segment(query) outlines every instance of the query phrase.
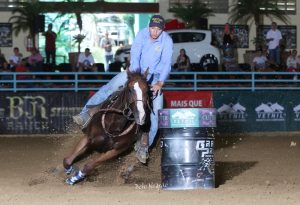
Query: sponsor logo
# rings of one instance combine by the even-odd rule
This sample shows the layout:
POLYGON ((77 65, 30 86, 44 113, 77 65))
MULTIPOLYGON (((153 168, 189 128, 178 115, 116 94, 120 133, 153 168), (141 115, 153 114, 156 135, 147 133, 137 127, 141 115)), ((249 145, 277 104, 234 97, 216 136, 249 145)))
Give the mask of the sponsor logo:
POLYGON ((214 142, 213 140, 198 140, 196 144, 196 150, 201 152, 201 157, 209 157, 213 156, 213 152, 214 142))
POLYGON ((296 121, 300 121, 300 104, 299 104, 293 108, 294 113, 295 115, 294 120, 296 121))
POLYGON ((273 103, 267 102, 269 103, 262 103, 257 107, 255 109, 257 115, 256 117, 256 121, 285 121, 285 118, 286 114, 284 110, 284 107, 277 103, 273 103))
POLYGON ((197 109, 174 109, 176 110, 171 110, 171 126, 174 127, 198 127, 199 125, 199 117, 198 119, 199 114, 197 109))
POLYGON ((224 104, 220 107, 217 109, 218 115, 218 120, 220 121, 227 122, 225 121, 232 122, 245 122, 247 117, 246 110, 247 109, 238 102, 235 104, 232 103, 228 104, 224 104))

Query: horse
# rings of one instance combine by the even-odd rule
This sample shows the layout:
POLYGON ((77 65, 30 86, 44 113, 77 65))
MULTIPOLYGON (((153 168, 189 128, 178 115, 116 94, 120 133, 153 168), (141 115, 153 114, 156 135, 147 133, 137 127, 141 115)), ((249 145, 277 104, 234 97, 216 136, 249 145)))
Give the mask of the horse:
POLYGON ((124 88, 115 92, 106 100, 101 104, 90 109, 92 117, 88 125, 82 131, 86 134, 78 143, 70 154, 63 161, 63 165, 66 174, 71 176, 65 180, 67 184, 72 185, 82 180, 87 176, 91 174, 93 170, 103 162, 114 158, 132 147, 136 141, 138 136, 140 126, 145 124, 146 117, 150 110, 149 99, 149 87, 146 78, 148 72, 146 71, 143 75, 139 73, 132 73, 127 71, 128 78, 124 88), (75 170, 73 165, 76 160, 93 151, 99 152, 88 162, 84 165, 82 170, 75 170))

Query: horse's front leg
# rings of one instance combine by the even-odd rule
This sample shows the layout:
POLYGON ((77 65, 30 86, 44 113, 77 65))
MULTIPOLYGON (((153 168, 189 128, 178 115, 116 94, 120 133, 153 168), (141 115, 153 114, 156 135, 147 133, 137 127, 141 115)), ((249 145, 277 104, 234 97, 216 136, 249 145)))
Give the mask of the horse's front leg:
POLYGON ((66 173, 69 174, 71 174, 72 171, 74 171, 74 167, 72 166, 75 159, 79 156, 85 153, 88 147, 89 139, 86 137, 85 137, 80 140, 72 151, 68 156, 64 158, 63 163, 64 168, 66 173))
POLYGON ((113 149, 108 151, 104 153, 99 154, 95 156, 91 159, 91 161, 84 165, 84 167, 82 171, 80 170, 73 176, 67 179, 66 182, 67 184, 72 185, 84 179, 87 175, 91 174, 92 171, 103 162, 108 160, 112 159, 120 154, 127 149, 125 148, 121 149, 117 149, 119 150, 113 149))

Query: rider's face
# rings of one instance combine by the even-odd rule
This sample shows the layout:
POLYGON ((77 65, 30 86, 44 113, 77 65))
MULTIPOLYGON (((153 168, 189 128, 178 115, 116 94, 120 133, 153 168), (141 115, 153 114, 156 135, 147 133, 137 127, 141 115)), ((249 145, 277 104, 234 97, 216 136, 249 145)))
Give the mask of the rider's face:
POLYGON ((158 27, 149 27, 150 35, 151 39, 154 40, 158 38, 162 32, 162 31, 163 30, 158 27))

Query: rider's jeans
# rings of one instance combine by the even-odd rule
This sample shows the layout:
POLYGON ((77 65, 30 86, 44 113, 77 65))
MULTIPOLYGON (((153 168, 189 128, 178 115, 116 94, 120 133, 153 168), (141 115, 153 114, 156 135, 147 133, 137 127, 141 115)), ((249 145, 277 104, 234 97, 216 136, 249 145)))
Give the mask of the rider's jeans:
MULTIPOLYGON (((88 110, 87 106, 92 105, 97 105, 105 101, 113 92, 117 91, 120 87, 124 86, 127 81, 127 73, 128 72, 124 71, 119 73, 113 78, 105 85, 100 88, 88 101, 81 112, 81 114, 84 114, 88 112, 88 110)), ((163 108, 163 96, 164 95, 160 94, 153 100, 153 112, 151 112, 150 116, 151 124, 149 134, 149 146, 151 146, 154 140, 157 133, 158 127, 158 110, 163 108)), ((154 74, 153 79, 150 83, 151 83, 151 85, 155 84, 157 81, 159 76, 155 75, 154 74)))

